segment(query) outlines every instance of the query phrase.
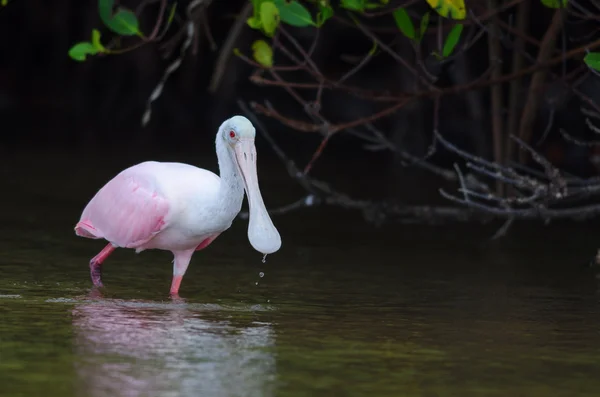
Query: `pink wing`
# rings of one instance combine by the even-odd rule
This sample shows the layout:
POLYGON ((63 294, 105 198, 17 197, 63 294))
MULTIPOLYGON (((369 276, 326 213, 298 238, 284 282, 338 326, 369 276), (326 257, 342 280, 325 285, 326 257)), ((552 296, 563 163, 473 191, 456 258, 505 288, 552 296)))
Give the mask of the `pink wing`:
POLYGON ((146 243, 167 226, 165 219, 169 213, 169 204, 166 198, 158 192, 152 177, 137 173, 132 169, 118 175, 101 188, 84 210, 80 220, 75 227, 76 235, 96 239, 103 238, 119 247, 136 248, 146 243))

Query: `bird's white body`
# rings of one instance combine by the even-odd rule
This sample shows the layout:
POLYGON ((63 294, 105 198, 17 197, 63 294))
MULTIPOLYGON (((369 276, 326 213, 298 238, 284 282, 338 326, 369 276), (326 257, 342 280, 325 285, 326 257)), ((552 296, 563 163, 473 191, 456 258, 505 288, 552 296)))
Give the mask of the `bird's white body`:
POLYGON ((223 232, 228 229, 241 209, 244 196, 244 189, 242 183, 233 183, 229 190, 223 183, 220 177, 210 171, 182 163, 156 162, 151 161, 138 164, 121 172, 123 178, 131 177, 135 178, 144 175, 151 181, 156 193, 166 199, 169 203, 169 211, 164 220, 168 226, 148 242, 138 247, 133 247, 139 252, 146 249, 181 250, 195 249, 205 240, 212 235, 223 232))
POLYGON ((241 209, 245 190, 248 197, 250 212, 248 236, 253 247, 264 254, 276 252, 281 247, 281 239, 269 216, 263 203, 256 174, 256 152, 254 146, 254 128, 248 120, 240 116, 234 116, 222 124, 216 139, 216 150, 219 163, 220 177, 210 171, 182 163, 148 161, 133 166, 122 171, 99 190, 85 208, 75 230, 78 235, 94 239, 105 238, 110 244, 90 262, 94 284, 101 286, 99 269, 102 262, 116 247, 133 248, 138 252, 148 249, 159 249, 173 251, 175 258, 172 292, 176 293, 193 253, 206 247, 223 232, 228 229, 241 209))

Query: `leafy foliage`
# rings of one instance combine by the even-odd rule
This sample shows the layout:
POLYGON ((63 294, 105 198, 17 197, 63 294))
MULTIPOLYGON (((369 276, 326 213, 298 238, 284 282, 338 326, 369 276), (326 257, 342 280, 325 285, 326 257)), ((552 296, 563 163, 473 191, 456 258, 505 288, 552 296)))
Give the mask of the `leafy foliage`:
POLYGON ((273 53, 272 49, 269 44, 262 40, 256 40, 252 45, 253 55, 255 60, 260 64, 268 68, 272 67, 273 63, 273 53))
POLYGON ((399 8, 393 12, 393 16, 397 26, 404 35, 408 38, 419 42, 423 37, 429 24, 429 19, 430 15, 429 12, 426 12, 421 19, 418 33, 416 32, 412 20, 407 11, 403 8, 399 8))
POLYGON ((411 19, 407 12, 404 8, 399 8, 393 12, 393 16, 395 20, 397 26, 400 30, 407 38, 414 39, 416 38, 415 34, 415 30, 411 19))
POLYGON ((319 3, 319 12, 317 15, 317 26, 319 27, 323 25, 326 21, 334 15, 334 13, 333 9, 327 2, 323 1, 322 1, 320 2, 319 3))
MULTIPOLYGON (((310 11, 298 1, 294 0, 290 1, 282 0, 251 0, 253 7, 253 15, 246 21, 248 26, 256 30, 260 30, 266 37, 273 37, 280 23, 284 23, 296 27, 319 27, 328 19, 333 15, 333 9, 324 1, 320 1, 320 10, 317 16, 317 22, 315 22, 310 11)), ((272 67, 272 48, 263 40, 257 40, 252 44, 253 56, 254 60, 264 67, 272 67)))
POLYGON ((101 34, 98 30, 94 29, 92 32, 92 37, 91 42, 80 42, 75 44, 69 51, 69 56, 73 59, 80 62, 85 61, 88 55, 95 55, 99 53, 108 52, 101 42, 101 34))
MULTIPOLYGON (((139 28, 139 22, 135 13, 130 10, 120 6, 113 12, 115 0, 98 0, 98 10, 100 18, 104 25, 113 33, 119 36, 137 36, 143 39, 148 40, 142 33, 139 28)), ((99 30, 95 29, 92 32, 92 38, 91 42, 79 42, 72 46, 68 53, 73 60, 80 61, 85 61, 88 55, 96 55, 100 53, 108 54, 122 53, 138 47, 139 45, 124 49, 118 50, 110 50, 102 45, 100 38, 101 35, 99 30)), ((170 26, 175 14, 176 3, 171 6, 167 20, 166 27, 170 26)))
POLYGON ((288 2, 284 0, 275 0, 275 3, 279 11, 279 13, 283 22, 293 26, 299 27, 316 26, 311 14, 303 5, 299 2, 295 0, 288 2))
MULTIPOLYGON (((280 22, 293 26, 300 27, 317 26, 309 10, 302 5, 299 1, 293 0, 289 2, 285 0, 252 0, 253 8, 253 16, 247 20, 248 26, 254 29, 260 30, 269 37, 272 37, 280 22)), ((322 6, 320 13, 322 22, 333 15, 333 9, 329 6, 322 6)))
POLYGON ((73 59, 77 61, 85 61, 87 55, 96 55, 98 52, 90 42, 79 42, 72 47, 69 51, 69 56, 73 59))
POLYGON ((443 47, 443 51, 442 56, 447 57, 452 53, 458 42, 460 38, 463 28, 463 24, 456 24, 452 29, 447 36, 443 47))
MULTIPOLYGON (((272 38, 282 23, 296 28, 320 28, 335 15, 334 6, 342 10, 361 13, 387 6, 390 0, 317 0, 249 0, 253 7, 253 15, 245 21, 249 27, 260 32, 268 38, 272 38)), ((146 39, 140 30, 138 19, 134 12, 122 6, 115 6, 115 0, 98 0, 98 10, 101 21, 111 33, 121 36, 137 36, 146 39)), ((420 42, 428 29, 431 15, 429 11, 423 13, 417 26, 405 7, 388 9, 402 35, 416 43, 420 42)), ((68 53, 72 59, 81 62, 93 55, 121 53, 128 50, 114 50, 112 45, 104 46, 101 40, 101 32, 97 29, 93 29, 90 41, 77 42, 70 49, 68 53)), ((456 20, 466 19, 466 9, 464 0, 426 0, 429 6, 441 17, 456 20)), ((262 67, 269 68, 273 67, 273 49, 267 41, 259 38, 251 46, 253 59, 262 67)), ((432 53, 438 58, 445 58, 451 55, 460 41, 464 25, 460 23, 453 26, 443 43, 443 48, 437 50, 442 54, 432 53)), ((590 52, 583 60, 590 68, 600 71, 600 53, 590 52)), ((543 5, 550 8, 566 7, 569 0, 539 0, 543 5)), ((166 25, 170 25, 174 17, 175 5, 169 12, 166 25)), ((2 7, 10 0, 0 0, 2 7)))
POLYGON ((443 17, 457 20, 461 20, 465 19, 466 15, 466 10, 464 0, 427 0, 427 2, 437 13, 443 17))
POLYGON ((568 2, 568 0, 541 0, 541 3, 545 6, 549 8, 563 8, 567 6, 568 2))
MULTIPOLYGON (((300 28, 314 27, 319 28, 328 20, 334 16, 334 10, 329 0, 320 0, 316 1, 318 11, 315 19, 309 9, 298 0, 250 0, 253 6, 253 15, 247 19, 246 23, 250 28, 261 31, 267 37, 272 37, 281 23, 300 28)), ((348 10, 357 11, 361 12, 370 9, 379 8, 387 4, 389 0, 379 0, 379 2, 370 2, 366 0, 339 0, 339 6, 348 10)), ((266 42, 260 40, 254 42, 252 46, 255 61, 264 66, 268 64, 266 54, 263 50, 266 42), (261 59, 257 59, 257 55, 261 55, 261 59)))
POLYGON ((362 12, 366 10, 379 8, 387 4, 388 4, 388 0, 380 0, 379 3, 371 2, 364 0, 341 0, 340 5, 341 7, 349 10, 362 12))
MULTIPOLYGON (((392 13, 397 26, 404 36, 412 40, 419 42, 422 38, 426 30, 429 23, 429 14, 428 12, 424 14, 421 20, 419 33, 416 32, 412 20, 407 11, 403 8, 398 8, 392 13)), ((457 24, 451 30, 445 40, 441 57, 448 57, 454 50, 460 39, 463 28, 463 24, 457 24)), ((434 54, 439 58, 439 54, 434 54)))
POLYGON ((114 5, 114 0, 99 0, 98 5, 99 13, 100 17, 105 25, 114 32, 120 35, 126 36, 137 35, 141 36, 141 32, 139 30, 139 23, 136 16, 133 12, 120 6, 115 14, 112 13, 114 5))
POLYGON ((584 61, 587 66, 595 70, 600 72, 600 52, 590 52, 584 57, 584 61))
POLYGON ((276 29, 279 22, 279 10, 272 1, 266 1, 261 4, 260 9, 260 23, 263 28, 263 30, 267 36, 272 36, 275 32, 276 29))
POLYGON ((92 34, 92 44, 95 49, 99 52, 106 52, 106 50, 102 44, 101 41, 101 34, 97 29, 93 29, 92 34))

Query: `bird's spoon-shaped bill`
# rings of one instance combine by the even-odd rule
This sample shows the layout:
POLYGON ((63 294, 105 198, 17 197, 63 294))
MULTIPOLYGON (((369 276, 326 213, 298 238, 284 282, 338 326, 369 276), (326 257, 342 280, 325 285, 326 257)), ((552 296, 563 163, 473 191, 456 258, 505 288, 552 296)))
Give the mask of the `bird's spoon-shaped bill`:
POLYGON ((270 254, 279 250, 281 246, 281 238, 279 233, 268 214, 259 187, 257 174, 256 157, 256 148, 252 139, 240 139, 235 145, 234 149, 236 160, 241 174, 248 199, 249 207, 249 216, 248 237, 251 245, 258 251, 264 254, 270 254))

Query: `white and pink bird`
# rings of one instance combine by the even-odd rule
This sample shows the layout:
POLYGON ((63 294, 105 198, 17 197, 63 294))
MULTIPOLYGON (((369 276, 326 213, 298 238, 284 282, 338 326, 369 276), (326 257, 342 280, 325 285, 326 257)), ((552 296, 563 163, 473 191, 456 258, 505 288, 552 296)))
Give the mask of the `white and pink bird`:
POLYGON ((233 220, 241 210, 245 189, 249 205, 248 239, 253 248, 264 254, 272 254, 281 248, 281 238, 266 210, 259 187, 256 167, 255 128, 249 120, 242 116, 234 116, 221 124, 216 137, 216 148, 220 177, 209 171, 186 164, 149 161, 135 165, 122 171, 98 191, 85 208, 74 230, 78 236, 94 239, 105 239, 110 243, 90 261, 90 273, 94 286, 102 288, 101 273, 102 263, 117 248, 133 248, 138 253, 147 249, 158 249, 171 251, 174 255, 172 283, 170 293, 177 296, 181 282, 194 252, 205 248, 232 225, 233 220))

